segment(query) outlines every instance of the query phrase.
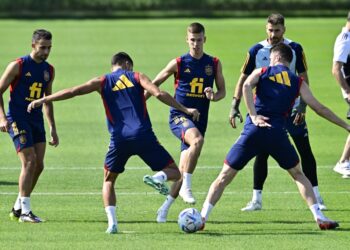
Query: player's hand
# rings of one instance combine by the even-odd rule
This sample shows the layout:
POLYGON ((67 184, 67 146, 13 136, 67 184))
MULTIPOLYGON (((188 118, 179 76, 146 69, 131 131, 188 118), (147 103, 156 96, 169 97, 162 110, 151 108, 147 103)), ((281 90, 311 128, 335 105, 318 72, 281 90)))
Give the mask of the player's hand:
POLYGON ((214 100, 214 92, 212 88, 210 87, 206 87, 204 90, 204 92, 206 96, 206 98, 212 101, 214 100))
POLYGON ((199 121, 200 114, 198 110, 197 109, 189 108, 187 110, 189 115, 191 115, 193 119, 193 121, 199 121))
POLYGON ((297 126, 301 124, 305 121, 305 117, 307 104, 305 103, 301 97, 300 98, 299 103, 292 111, 292 112, 291 116, 295 116, 294 121, 293 119, 293 124, 297 126))
POLYGON ((49 142, 49 145, 56 147, 59 145, 59 138, 57 134, 56 129, 51 128, 50 131, 51 138, 49 142))
POLYGON ((8 120, 4 117, 5 118, 0 119, 0 131, 3 132, 8 132, 9 128, 10 128, 10 124, 8 120))
POLYGON ((229 116, 229 123, 231 124, 232 128, 236 128, 236 118, 238 118, 241 124, 243 121, 243 119, 241 114, 239 110, 239 108, 240 100, 235 98, 234 97, 231 104, 231 108, 229 116))
POLYGON ((38 107, 42 105, 43 103, 42 99, 38 99, 38 100, 33 101, 28 105, 27 110, 28 114, 29 112, 30 114, 33 109, 38 107))
POLYGON ((250 116, 252 121, 255 126, 260 127, 271 127, 271 125, 267 122, 269 119, 270 118, 260 115, 252 115, 250 116))
POLYGON ((305 121, 305 113, 297 113, 296 112, 295 117, 293 121, 293 124, 297 126, 301 124, 305 121))

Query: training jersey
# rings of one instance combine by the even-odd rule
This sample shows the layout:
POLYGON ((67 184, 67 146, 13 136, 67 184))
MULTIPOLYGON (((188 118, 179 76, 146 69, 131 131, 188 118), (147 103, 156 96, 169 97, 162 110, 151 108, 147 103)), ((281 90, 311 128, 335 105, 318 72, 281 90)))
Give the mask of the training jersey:
MULTIPOLYGON (((205 97, 204 88, 211 87, 212 89, 217 70, 218 58, 205 54, 199 59, 194 58, 188 53, 177 58, 176 58, 177 64, 177 73, 174 75, 175 79, 175 99, 185 107, 197 109, 200 113, 200 120, 194 123, 201 125, 200 126, 205 130, 207 126, 209 106, 211 101, 205 97)), ((189 119, 193 118, 174 108, 170 108, 170 120, 179 115, 185 116, 189 119)))
MULTIPOLYGON (((249 51, 245 62, 241 70, 242 73, 249 75, 253 72, 253 70, 257 68, 268 67, 270 63, 270 50, 272 46, 266 39, 251 47, 249 51)), ((290 64, 289 68, 293 73, 297 73, 299 74, 307 71, 307 66, 305 57, 302 46, 298 43, 294 42, 290 39, 284 38, 283 43, 290 46, 292 50, 293 54, 293 58, 290 64)), ((295 106, 299 105, 299 97, 296 101, 295 106)))
POLYGON ((340 62, 344 63, 342 69, 343 74, 348 83, 350 84, 350 31, 345 27, 343 27, 341 32, 337 37, 334 46, 334 51, 333 62, 340 62))
POLYGON ((140 84, 139 73, 137 72, 128 71, 121 69, 119 69, 109 74, 107 74, 102 78, 101 87, 101 95, 104 104, 107 120, 108 129, 113 139, 119 141, 141 139, 151 135, 153 136, 152 128, 148 113, 144 96, 144 89, 140 84))
POLYGON ((38 63, 33 60, 29 54, 25 56, 17 59, 16 60, 19 65, 19 72, 15 79, 10 83, 10 98, 8 111, 7 115, 13 118, 15 120, 22 119, 43 120, 42 110, 42 106, 34 109, 29 114, 27 111, 27 106, 33 101, 42 98, 48 85, 52 81, 53 73, 54 69, 52 65, 45 61, 38 63))
POLYGON ((284 127, 286 119, 296 99, 299 95, 300 87, 303 80, 295 74, 287 67, 283 65, 278 65, 265 68, 267 67, 262 68, 260 77, 256 88, 255 105, 257 114, 265 116, 269 118, 268 123, 275 127, 284 127))

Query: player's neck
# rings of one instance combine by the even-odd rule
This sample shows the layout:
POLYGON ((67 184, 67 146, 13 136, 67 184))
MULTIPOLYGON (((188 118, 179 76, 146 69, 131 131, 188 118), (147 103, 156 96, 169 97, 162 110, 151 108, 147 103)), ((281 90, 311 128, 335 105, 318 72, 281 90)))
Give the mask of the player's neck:
POLYGON ((204 53, 203 51, 199 52, 195 53, 197 52, 191 51, 190 50, 190 54, 193 58, 197 59, 201 59, 204 53))
POLYGON ((35 57, 34 53, 30 53, 30 57, 33 58, 31 59, 37 63, 39 63, 43 62, 43 60, 39 58, 35 57))

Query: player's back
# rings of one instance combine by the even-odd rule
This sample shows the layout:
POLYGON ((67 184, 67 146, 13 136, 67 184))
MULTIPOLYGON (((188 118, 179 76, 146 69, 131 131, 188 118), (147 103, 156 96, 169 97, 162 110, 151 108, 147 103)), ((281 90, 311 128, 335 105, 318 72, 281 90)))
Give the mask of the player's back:
POLYGON ((302 82, 301 78, 296 75, 287 67, 283 65, 274 66, 262 68, 259 82, 256 88, 256 95, 255 104, 256 110, 258 114, 263 115, 269 117, 271 122, 275 125, 283 125, 290 111, 293 106, 295 100, 299 94, 300 86, 302 82))
POLYGON ((8 115, 16 118, 31 119, 42 119, 42 107, 31 110, 33 111, 29 114, 27 111, 27 107, 31 101, 33 101, 42 98, 49 83, 52 79, 53 72, 53 68, 50 64, 45 61, 38 63, 33 60, 29 54, 16 60, 19 66, 19 73, 17 77, 11 82, 10 87, 10 97, 8 115))
POLYGON ((140 85, 139 74, 135 72, 119 69, 109 74, 105 75, 101 88, 101 94, 104 103, 107 119, 108 129, 114 139, 121 140, 131 140, 143 138, 148 136, 150 132, 153 134, 149 117, 146 106, 143 87, 140 85))
MULTIPOLYGON (((188 53, 177 58, 178 71, 175 77, 175 99, 180 103, 187 107, 191 108, 195 108, 201 113, 200 120, 200 124, 201 122, 205 127, 207 122, 208 117, 208 113, 210 102, 206 97, 203 90, 207 87, 212 87, 215 79, 217 68, 218 59, 205 54, 199 59, 194 58, 188 53)), ((171 115, 179 115, 177 114, 185 115, 177 110, 171 107, 171 115)))

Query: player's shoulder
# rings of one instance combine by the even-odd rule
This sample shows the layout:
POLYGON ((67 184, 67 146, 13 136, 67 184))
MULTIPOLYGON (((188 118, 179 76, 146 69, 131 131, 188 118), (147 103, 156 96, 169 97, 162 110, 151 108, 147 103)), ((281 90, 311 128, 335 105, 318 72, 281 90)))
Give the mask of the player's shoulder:
POLYGON ((302 45, 299 43, 290 39, 286 38, 284 38, 284 44, 288 45, 294 50, 302 50, 302 45))
POLYGON ((261 41, 255 44, 249 48, 249 53, 252 54, 257 54, 257 52, 265 47, 267 47, 269 45, 267 41, 268 40, 264 40, 262 41, 261 41))

